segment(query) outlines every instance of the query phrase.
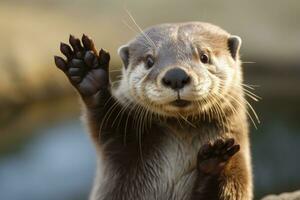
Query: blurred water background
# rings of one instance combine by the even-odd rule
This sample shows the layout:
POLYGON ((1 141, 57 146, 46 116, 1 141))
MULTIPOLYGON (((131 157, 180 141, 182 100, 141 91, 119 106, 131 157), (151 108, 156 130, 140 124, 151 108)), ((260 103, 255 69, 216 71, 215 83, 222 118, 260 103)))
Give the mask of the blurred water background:
MULTIPOLYGON (((79 118, 80 110, 77 96, 63 75, 53 65, 53 55, 59 54, 59 41, 67 41, 69 33, 80 36, 83 32, 93 37, 97 46, 107 49, 112 55, 111 68, 120 70, 121 62, 116 53, 117 48, 134 36, 136 32, 127 27, 125 23, 137 30, 123 8, 127 7, 142 28, 159 23, 189 21, 206 21, 219 25, 233 34, 239 35, 243 39, 242 54, 245 82, 257 86, 255 92, 262 97, 262 101, 253 104, 261 120, 257 130, 252 126, 251 133, 255 187, 255 195, 257 199, 269 193, 278 193, 300 189, 300 125, 299 120, 300 106, 300 22, 300 1, 292 0, 282 1, 278 0, 252 1, 229 0, 225 1, 209 0, 166 1, 154 0, 150 1, 68 0, 0 0, 0 7, 0 131, 0 200, 7 200, 80 200, 87 199, 92 184, 95 168, 95 153, 91 142, 79 118)), ((115 78, 117 74, 115 70, 111 75, 115 78)))

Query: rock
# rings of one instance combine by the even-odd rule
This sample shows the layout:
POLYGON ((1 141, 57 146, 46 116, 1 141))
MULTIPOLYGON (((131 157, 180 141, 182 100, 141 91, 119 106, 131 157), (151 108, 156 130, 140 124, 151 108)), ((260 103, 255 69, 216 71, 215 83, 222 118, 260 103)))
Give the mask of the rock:
POLYGON ((269 195, 261 199, 262 200, 300 200, 300 190, 298 191, 297 191, 289 193, 283 193, 279 195, 269 195))

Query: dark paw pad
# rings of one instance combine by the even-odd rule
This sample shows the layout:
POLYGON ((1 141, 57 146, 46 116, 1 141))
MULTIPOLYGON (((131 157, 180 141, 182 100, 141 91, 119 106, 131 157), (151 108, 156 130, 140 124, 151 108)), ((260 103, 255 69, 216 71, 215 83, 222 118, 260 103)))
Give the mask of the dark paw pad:
POLYGON ((69 40, 70 46, 62 42, 60 46, 60 51, 64 54, 67 59, 66 60, 58 56, 54 56, 56 66, 64 72, 71 82, 83 96, 88 96, 92 95, 96 93, 101 89, 109 86, 109 78, 108 69, 110 58, 109 53, 101 49, 98 54, 95 48, 93 41, 87 36, 83 34, 81 41, 77 38, 70 34, 69 40))
POLYGON ((225 140, 221 139, 216 140, 214 143, 208 143, 202 146, 198 154, 198 166, 197 166, 199 171, 205 174, 216 174, 220 173, 225 166, 228 160, 239 151, 240 147, 240 145, 236 144, 235 143, 234 139, 230 138, 225 140))

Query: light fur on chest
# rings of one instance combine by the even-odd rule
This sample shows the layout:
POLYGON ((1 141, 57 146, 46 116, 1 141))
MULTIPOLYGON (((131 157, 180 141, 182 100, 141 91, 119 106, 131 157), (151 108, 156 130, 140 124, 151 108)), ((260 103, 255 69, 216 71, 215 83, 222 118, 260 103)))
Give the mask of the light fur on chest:
MULTIPOLYGON (((158 147, 153 150, 153 157, 151 156, 144 160, 145 165, 152 167, 154 163, 160 167, 156 171, 159 178, 146 180, 143 181, 148 182, 150 187, 144 188, 145 196, 160 199, 168 198, 169 199, 189 199, 196 179, 196 164, 198 152, 202 145, 210 141, 213 141, 221 137, 218 133, 209 130, 207 131, 201 129, 191 128, 185 129, 181 128, 167 127, 168 131, 158 147)), ((101 199, 100 194, 105 195, 106 191, 112 191, 115 186, 120 183, 118 181, 118 169, 106 160, 99 157, 100 161, 96 181, 95 187, 93 190, 94 197, 90 199, 101 199)), ((147 172, 147 167, 143 168, 147 172)), ((135 190, 139 188, 131 188, 135 190)), ((133 187, 132 185, 127 187, 133 187)), ((151 176, 146 176, 147 178, 151 176)))

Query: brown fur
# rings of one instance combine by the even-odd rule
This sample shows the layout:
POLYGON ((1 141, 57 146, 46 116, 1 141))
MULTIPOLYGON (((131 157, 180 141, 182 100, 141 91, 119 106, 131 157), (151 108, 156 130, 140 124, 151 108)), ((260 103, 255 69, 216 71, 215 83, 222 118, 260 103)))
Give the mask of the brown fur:
MULTIPOLYGON (((86 120, 99 154, 99 167, 91 196, 92 200, 153 199, 186 200, 206 199, 239 200, 252 200, 251 164, 248 134, 247 110, 242 87, 242 75, 239 57, 235 52, 240 44, 232 49, 228 45, 230 34, 218 27, 205 23, 192 22, 194 23, 170 24, 159 25, 148 29, 144 32, 152 41, 156 47, 151 46, 143 34, 139 35, 119 52, 124 62, 124 76, 128 77, 138 72, 134 71, 145 61, 145 56, 150 53, 157 57, 155 68, 146 77, 141 85, 143 95, 138 98, 138 91, 126 89, 126 81, 122 82, 118 92, 114 95, 111 94, 109 82, 101 83, 94 94, 82 95, 88 87, 94 89, 94 82, 72 82, 73 78, 68 72, 63 61, 56 57, 56 63, 67 75, 82 97, 85 107, 86 120), (168 69, 180 65, 185 66, 189 74, 191 65, 198 77, 202 75, 198 69, 205 66, 215 79, 225 79, 227 73, 221 68, 217 74, 214 68, 218 68, 218 60, 226 63, 234 72, 229 85, 219 88, 219 94, 217 101, 222 110, 207 109, 190 114, 196 110, 178 111, 184 116, 177 116, 174 112, 166 110, 165 106, 156 104, 146 94, 145 85, 151 82, 155 82, 168 69), (211 173, 205 173, 199 169, 199 163, 206 160, 197 160, 198 151, 207 144, 212 144, 219 139, 227 139, 232 137, 240 147, 240 151, 222 161, 217 157, 207 161, 215 164, 212 169, 216 167, 221 170, 217 171, 209 169, 211 173), (197 44, 198 51, 205 51, 211 55, 213 64, 206 65, 198 64, 199 58, 190 44, 197 44), (185 37, 185 33, 195 36, 192 41, 185 37), (185 58, 192 58, 191 61, 181 60, 180 54, 185 58)), ((90 67, 91 73, 85 71, 81 76, 83 81, 87 75, 91 80, 106 79, 108 75, 103 73, 108 67, 108 60, 103 61, 103 52, 98 55, 84 57, 85 64, 80 67, 85 68, 90 67), (88 64, 95 57, 99 60, 93 66, 88 64)), ((94 50, 89 45, 85 45, 86 50, 94 50)), ((68 57, 68 49, 61 50, 68 57)), ((155 87, 161 88, 160 82, 156 82, 155 87)), ((74 58, 68 58, 68 63, 74 58)))

